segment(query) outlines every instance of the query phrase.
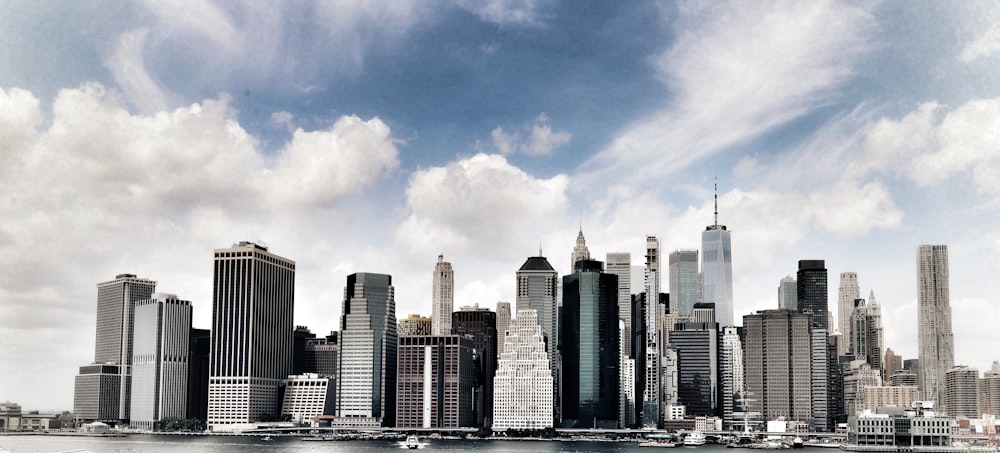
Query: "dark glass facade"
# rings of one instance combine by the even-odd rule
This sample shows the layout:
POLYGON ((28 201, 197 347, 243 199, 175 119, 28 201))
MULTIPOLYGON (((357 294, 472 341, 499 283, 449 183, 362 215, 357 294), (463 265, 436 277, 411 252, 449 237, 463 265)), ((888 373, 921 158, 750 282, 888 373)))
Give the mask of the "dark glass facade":
POLYGON ((797 281, 797 289, 798 311, 803 312, 812 312, 814 326, 825 330, 830 331, 828 309, 828 295, 827 272, 824 260, 800 260, 798 264, 797 281))
POLYGON ((474 402, 474 411, 477 426, 489 426, 492 422, 493 414, 493 382, 497 367, 497 346, 498 338, 496 313, 486 309, 465 309, 452 313, 452 334, 471 337, 474 350, 475 377, 474 384, 476 395, 474 402))

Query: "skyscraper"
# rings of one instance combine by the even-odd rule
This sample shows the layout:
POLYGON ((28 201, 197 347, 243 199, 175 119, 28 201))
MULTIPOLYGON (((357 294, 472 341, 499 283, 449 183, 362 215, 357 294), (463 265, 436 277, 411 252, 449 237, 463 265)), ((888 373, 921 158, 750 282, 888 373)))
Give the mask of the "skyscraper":
POLYGON ((571 255, 571 261, 569 269, 575 269, 575 264, 577 261, 590 259, 590 253, 588 248, 587 248, 584 236, 582 232, 582 225, 577 237, 576 242, 571 255))
POLYGON ((739 331, 742 329, 733 325, 722 328, 719 359, 720 363, 720 410, 723 420, 723 429, 736 430, 736 421, 737 401, 742 398, 744 390, 744 366, 742 342, 739 331))
POLYGON ((810 420, 813 416, 811 371, 813 367, 812 360, 811 324, 814 322, 811 315, 789 310, 764 310, 743 317, 743 324, 746 332, 745 345, 745 379, 748 392, 757 400, 749 407, 753 411, 760 412, 764 419, 770 420, 782 416, 792 420, 810 420))
POLYGON ((883 374, 883 380, 887 385, 890 381, 890 377, 894 374, 902 369, 902 357, 894 352, 891 348, 886 348, 884 353, 883 364, 884 371, 883 374))
POLYGON ((643 354, 641 383, 643 387, 642 424, 643 428, 658 428, 663 405, 661 382, 661 360, 662 348, 659 303, 659 242, 655 236, 647 235, 644 303, 642 312, 645 317, 644 321, 645 347, 641 354, 643 354))
POLYGON ((505 341, 504 351, 499 359, 497 372, 494 381, 494 431, 504 431, 508 429, 527 430, 540 430, 554 426, 554 383, 544 338, 535 310, 531 309, 518 309, 516 318, 512 320, 505 341))
POLYGON ((669 275, 670 313, 677 313, 683 316, 690 316, 695 305, 702 302, 702 277, 698 270, 698 250, 690 250, 685 249, 672 251, 668 257, 669 265, 669 275))
POLYGON ((398 339, 396 328, 394 291, 391 275, 372 273, 356 273, 348 276, 344 292, 341 320, 340 355, 336 413, 339 425, 373 427, 395 425, 396 377, 398 339))
POLYGON ((978 389, 979 379, 979 372, 976 368, 960 365, 947 371, 944 392, 944 402, 948 416, 957 419, 962 418, 971 419, 978 418, 981 414, 979 409, 980 393, 978 389))
POLYGON ((918 312, 919 385, 924 399, 942 403, 945 395, 945 373, 954 367, 954 346, 952 329, 949 286, 949 273, 947 245, 919 245, 917 254, 918 312))
POLYGON ((497 334, 498 338, 497 343, 497 355, 498 359, 503 350, 503 346, 504 342, 503 338, 511 322, 511 309, 510 302, 498 301, 496 306, 497 322, 497 334))
POLYGON ((453 428, 474 426, 473 397, 474 372, 473 359, 473 339, 462 335, 400 336, 398 352, 398 375, 395 400, 397 417, 396 428, 453 428))
POLYGON ((279 405, 279 385, 292 372, 295 262, 269 252, 265 246, 251 242, 241 242, 229 248, 215 249, 214 255, 213 316, 211 334, 211 361, 209 375, 208 425, 214 429, 225 429, 225 425, 247 424, 257 421, 264 415, 274 415, 279 405))
POLYGON ((182 419, 187 415, 189 362, 192 309, 190 302, 178 299, 176 295, 156 293, 149 299, 135 302, 132 390, 130 427, 152 431, 155 422, 170 417, 182 419))
POLYGON ((880 307, 875 300, 873 290, 868 300, 860 299, 855 299, 855 307, 850 318, 850 329, 852 338, 850 342, 852 346, 851 353, 856 359, 864 360, 875 370, 882 372, 884 367, 882 360, 884 341, 880 307))
POLYGON ((843 340, 839 345, 838 355, 845 355, 852 350, 852 345, 851 318, 855 305, 855 300, 860 299, 860 291, 857 279, 857 274, 854 272, 842 272, 840 275, 840 282, 838 292, 838 329, 844 335, 843 340))
POLYGON ((476 306, 462 306, 459 311, 453 312, 452 327, 452 334, 470 338, 474 352, 472 358, 475 364, 473 384, 475 389, 475 395, 473 409, 477 426, 488 426, 492 423, 493 379, 496 372, 498 356, 497 351, 498 338, 496 313, 486 308, 476 306))
POLYGON ((129 419, 134 315, 134 302, 149 299, 155 291, 156 282, 148 279, 138 278, 133 274, 118 274, 114 280, 98 283, 95 353, 94 365, 100 364, 113 366, 89 367, 81 367, 82 380, 78 376, 74 399, 82 402, 90 401, 101 406, 80 418, 81 413, 75 410, 79 420, 88 421, 98 420, 88 418, 91 414, 103 421, 127 423, 129 419), (108 396, 112 389, 111 379, 117 381, 113 386, 113 391, 118 394, 114 397, 108 396))
POLYGON ((704 290, 703 301, 707 303, 714 303, 716 308, 716 318, 720 326, 734 326, 733 291, 732 258, 731 234, 725 225, 719 225, 718 220, 717 185, 716 185, 714 223, 706 227, 702 234, 702 270, 704 281, 704 290))
POLYGON ((802 260, 798 261, 797 284, 798 311, 813 313, 813 324, 824 330, 829 330, 827 282, 827 271, 824 260, 802 260))
MULTIPOLYGON (((607 253, 605 267, 607 273, 617 276, 618 280, 618 317, 623 321, 623 325, 625 338, 631 338, 632 333, 631 298, 631 253, 607 253)), ((627 358, 632 356, 631 341, 627 341, 621 345, 625 353, 623 358, 627 358)))
POLYGON ((617 281, 616 276, 602 272, 603 265, 600 261, 584 259, 576 262, 575 273, 563 277, 563 318, 560 324, 560 355, 562 359, 561 388, 562 417, 565 425, 571 423, 573 427, 594 427, 617 428, 619 413, 619 349, 617 281))
POLYGON ((433 323, 432 318, 424 317, 418 314, 409 314, 407 318, 399 319, 397 322, 397 334, 399 337, 406 336, 432 335, 433 323))
POLYGON ((679 322, 669 334, 669 344, 677 350, 678 402, 686 407, 686 414, 696 416, 713 416, 717 415, 718 401, 718 324, 714 322, 679 322))
POLYGON ((557 337, 557 300, 558 274, 543 255, 534 257, 529 257, 516 273, 517 287, 516 309, 518 312, 525 309, 535 310, 538 322, 546 339, 547 349, 551 368, 555 374, 558 368, 557 337))
POLYGON ((790 276, 786 276, 780 280, 778 290, 778 309, 796 310, 798 309, 797 304, 797 284, 796 279, 790 276))
POLYGON ((438 261, 435 267, 433 278, 432 321, 432 335, 451 335, 451 322, 454 303, 454 275, 451 263, 444 261, 443 254, 438 256, 438 261))

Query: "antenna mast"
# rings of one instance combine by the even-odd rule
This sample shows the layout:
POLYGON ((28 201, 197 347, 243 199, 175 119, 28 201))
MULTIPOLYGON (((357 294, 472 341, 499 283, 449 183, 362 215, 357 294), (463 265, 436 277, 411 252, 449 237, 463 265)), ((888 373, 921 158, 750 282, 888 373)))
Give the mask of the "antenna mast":
POLYGON ((718 227, 718 188, 717 177, 715 177, 714 190, 714 226, 718 227))

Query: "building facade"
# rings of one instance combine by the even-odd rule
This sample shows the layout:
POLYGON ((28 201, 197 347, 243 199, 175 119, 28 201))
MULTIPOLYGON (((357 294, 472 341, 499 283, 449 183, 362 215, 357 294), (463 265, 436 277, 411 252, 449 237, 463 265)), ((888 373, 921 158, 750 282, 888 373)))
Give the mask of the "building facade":
POLYGON ((182 419, 187 415, 189 363, 190 359, 190 339, 192 308, 189 301, 178 299, 176 295, 157 293, 150 299, 136 302, 134 312, 134 333, 133 337, 131 418, 130 425, 133 429, 153 430, 155 422, 170 417, 182 419))
POLYGON ((980 409, 979 371, 975 368, 960 365, 953 368, 946 373, 945 380, 945 404, 948 416, 955 419, 972 419, 979 418, 982 413, 980 409))
POLYGON ((855 306, 855 300, 860 299, 860 289, 858 283, 856 272, 841 272, 838 290, 838 307, 837 328, 844 336, 843 340, 839 346, 842 349, 838 351, 839 355, 846 355, 850 353, 852 346, 852 324, 851 319, 855 306))
POLYGON ((594 427, 617 428, 619 419, 619 350, 617 276, 602 272, 603 264, 599 261, 584 259, 576 262, 575 273, 563 277, 563 306, 559 348, 562 361, 562 381, 560 385, 563 427, 594 427))
POLYGON ((851 314, 850 321, 851 342, 850 353, 857 359, 864 360, 874 369, 884 373, 883 358, 884 337, 881 319, 881 309, 876 301, 872 290, 868 300, 856 299, 854 309, 851 314))
POLYGON ((395 404, 397 353, 398 340, 396 328, 394 291, 391 275, 372 273, 355 273, 347 277, 342 308, 336 417, 346 419, 345 423, 357 426, 395 426, 395 404))
POLYGON ((335 403, 335 383, 330 378, 314 373, 307 373, 299 375, 290 375, 286 380, 280 414, 290 416, 293 422, 313 426, 316 422, 316 417, 323 415, 333 415, 335 403))
POLYGON ((798 262, 797 285, 798 311, 812 313, 814 324, 821 329, 829 331, 827 272, 824 260, 801 260, 798 262))
POLYGON ((646 245, 645 291, 641 302, 644 328, 641 343, 643 345, 641 370, 642 398, 641 414, 642 426, 646 428, 658 428, 660 424, 662 411, 664 404, 662 396, 661 381, 662 338, 659 308, 659 242, 655 236, 647 236, 646 245))
POLYGON ((945 394, 945 374, 954 367, 954 343, 952 329, 949 283, 949 273, 947 245, 919 245, 917 255, 918 309, 918 322, 919 384, 925 400, 935 401, 942 404, 945 394))
POLYGON ((702 234, 702 248, 701 269, 704 281, 703 302, 715 304, 717 322, 722 326, 734 326, 732 252, 731 233, 725 225, 720 225, 718 221, 718 205, 716 192, 715 201, 714 223, 706 227, 702 234))
POLYGON ((780 280, 778 290, 778 309, 794 310, 798 310, 797 303, 797 284, 795 278, 787 276, 780 280))
POLYGON ((498 337, 497 346, 497 359, 503 351, 504 342, 503 338, 511 322, 511 307, 510 302, 498 301, 496 305, 497 325, 497 333, 498 337))
POLYGON ((443 254, 438 256, 438 261, 435 266, 433 278, 432 311, 432 335, 450 335, 451 331, 451 316, 454 306, 454 273, 451 263, 444 261, 443 254))
POLYGON ((696 416, 717 416, 719 391, 718 338, 718 324, 713 322, 680 322, 669 334, 669 344, 677 350, 678 402, 686 407, 686 414, 696 416))
POLYGON ((585 240, 581 227, 578 234, 574 248, 571 255, 571 260, 569 269, 575 269, 576 262, 582 260, 590 260, 590 253, 585 240))
POLYGON ((407 318, 399 319, 397 322, 397 336, 409 336, 432 335, 433 329, 432 327, 433 323, 432 318, 424 317, 418 314, 409 314, 407 318))
POLYGON ((495 312, 477 306, 465 306, 452 314, 452 333, 471 339, 473 351, 473 384, 474 388, 473 409, 476 426, 490 426, 492 422, 493 381, 496 373, 498 357, 497 351, 498 347, 497 316, 495 312))
MULTIPOLYGON (((616 276, 618 280, 618 316, 623 322, 623 335, 627 338, 631 338, 632 333, 631 298, 631 254, 619 252, 606 254, 605 272, 616 276)), ((632 357, 631 341, 627 341, 623 344, 624 358, 632 357)))
POLYGON ((747 390, 754 398, 749 407, 750 411, 760 413, 767 421, 783 417, 789 420, 808 420, 812 419, 811 344, 812 315, 788 310, 764 310, 743 317, 745 333, 745 377, 747 390))
POLYGON ((695 305, 702 302, 702 274, 698 271, 699 261, 698 250, 691 250, 684 249, 671 252, 668 257, 669 275, 670 313, 676 313, 682 316, 691 315, 695 305))
POLYGON ((99 422, 111 424, 121 422, 120 416, 121 392, 121 365, 111 364, 93 364, 80 367, 74 383, 74 397, 73 412, 77 424, 99 422))
POLYGON ((722 329, 719 358, 720 364, 719 384, 720 388, 720 414, 723 419, 723 429, 730 430, 737 430, 736 424, 737 420, 736 413, 738 411, 737 402, 742 400, 745 386, 744 377, 744 368, 743 347, 740 332, 741 328, 734 326, 727 326, 722 329))
POLYGON ((396 391, 396 428, 451 428, 475 426, 475 415, 473 411, 474 390, 473 339, 462 335, 399 337, 396 391))
POLYGON ((280 408, 279 387, 292 371, 295 262, 272 253, 265 246, 251 242, 241 242, 229 248, 215 249, 214 255, 213 316, 211 334, 211 356, 207 423, 211 429, 228 430, 260 420, 263 416, 274 416, 280 408))
POLYGON ((493 431, 520 430, 540 430, 554 427, 554 381, 549 366, 550 362, 545 345, 545 339, 535 310, 527 309, 518 309, 516 318, 512 320, 507 334, 504 338, 505 344, 498 365, 497 373, 494 379, 494 412, 493 431))

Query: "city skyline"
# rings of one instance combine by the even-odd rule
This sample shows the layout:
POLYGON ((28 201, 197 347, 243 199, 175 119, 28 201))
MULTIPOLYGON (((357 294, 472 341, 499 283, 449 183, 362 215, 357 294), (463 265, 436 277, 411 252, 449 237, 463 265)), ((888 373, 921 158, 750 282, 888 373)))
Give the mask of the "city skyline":
POLYGON ((832 2, 601 4, 567 2, 298 4, 260 6, 212 0, 177 8, 156 3, 75 5, 14 0, 0 7, 0 190, 0 345, 0 398, 35 410, 70 408, 74 374, 94 357, 95 285, 123 272, 158 282, 156 289, 191 301, 194 328, 211 327, 212 249, 240 240, 262 241, 297 264, 294 323, 320 333, 338 330, 344 281, 355 272, 392 274, 398 318, 413 312, 431 316, 431 269, 442 252, 455 267, 454 306, 516 301, 515 271, 540 249, 561 277, 581 229, 592 257, 630 252, 633 266, 642 266, 647 234, 659 238, 662 261, 671 250, 699 248, 701 232, 713 222, 713 185, 718 177, 718 221, 732 233, 733 318, 777 306, 775 285, 802 260, 825 260, 828 271, 828 307, 836 312, 838 274, 856 272, 862 295, 875 291, 882 310, 885 345, 906 359, 917 358, 918 307, 913 251, 920 244, 948 244, 955 363, 989 370, 1000 334, 993 326, 1000 318, 998 174, 1000 114, 1000 6, 989 2, 852 4, 832 2))

